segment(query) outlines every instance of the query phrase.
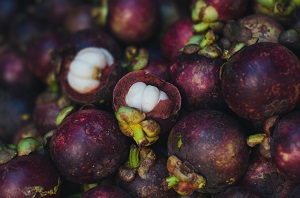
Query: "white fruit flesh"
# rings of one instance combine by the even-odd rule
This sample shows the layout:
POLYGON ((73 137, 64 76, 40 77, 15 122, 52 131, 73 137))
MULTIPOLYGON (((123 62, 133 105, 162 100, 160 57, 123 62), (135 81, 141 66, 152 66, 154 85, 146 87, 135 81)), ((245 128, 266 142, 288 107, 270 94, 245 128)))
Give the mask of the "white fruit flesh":
POLYGON ((130 88, 125 98, 125 100, 126 104, 130 107, 136 108, 143 112, 147 113, 153 110, 160 100, 167 100, 168 98, 167 94, 163 91, 159 90, 157 87, 150 85, 146 85, 145 83, 141 82, 135 82, 130 88))
POLYGON ((96 88, 100 85, 100 81, 99 76, 101 76, 101 72, 105 67, 113 64, 114 59, 110 53, 106 49, 93 47, 88 47, 90 48, 85 48, 79 51, 74 58, 70 65, 69 74, 68 72, 67 79, 68 83, 72 89, 82 94, 88 93, 89 92, 96 88))

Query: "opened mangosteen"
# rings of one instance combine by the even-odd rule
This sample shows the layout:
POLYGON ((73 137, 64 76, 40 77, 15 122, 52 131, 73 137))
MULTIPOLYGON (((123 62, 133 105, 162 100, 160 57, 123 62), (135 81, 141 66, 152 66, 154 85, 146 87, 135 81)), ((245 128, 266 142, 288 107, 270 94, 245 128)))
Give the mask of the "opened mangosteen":
POLYGON ((123 74, 123 68, 116 62, 120 57, 120 49, 118 45, 112 37, 103 31, 84 30, 76 33, 73 36, 70 43, 65 44, 59 51, 63 53, 61 62, 59 78, 63 92, 72 100, 78 103, 87 103, 110 104, 112 99, 112 92, 115 85, 119 79, 123 74))
POLYGON ((158 76, 152 73, 149 73, 143 70, 139 70, 130 72, 123 76, 117 83, 113 92, 113 108, 121 130, 126 136, 133 137, 137 144, 141 146, 153 144, 158 138, 159 134, 167 133, 168 131, 176 122, 181 105, 181 97, 177 88, 172 84, 162 79, 158 76))
POLYGON ((212 110, 198 110, 187 114, 179 119, 170 132, 168 142, 168 153, 169 157, 167 163, 168 170, 170 175, 166 180, 165 184, 167 188, 172 188, 178 193, 182 195, 188 195, 196 191, 204 193, 218 193, 233 185, 239 181, 245 173, 248 166, 249 152, 249 147, 247 146, 244 131, 240 124, 232 117, 222 111, 212 110))
POLYGON ((114 115, 103 110, 93 109, 83 109, 70 114, 64 119, 62 121, 54 131, 49 144, 50 154, 60 173, 68 180, 75 183, 87 184, 88 183, 97 183, 114 174, 121 165, 126 161, 128 153, 129 147, 128 139, 120 130, 114 115))

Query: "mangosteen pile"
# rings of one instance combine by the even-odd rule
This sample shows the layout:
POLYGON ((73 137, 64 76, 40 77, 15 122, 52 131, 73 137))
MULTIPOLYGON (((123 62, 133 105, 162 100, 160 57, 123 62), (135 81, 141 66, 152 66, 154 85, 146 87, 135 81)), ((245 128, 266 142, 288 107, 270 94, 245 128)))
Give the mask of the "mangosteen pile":
POLYGON ((178 198, 182 197, 229 198, 299 198, 300 175, 300 0, 96 0, 29 0, 25 1, 11 0, 0 0, 0 198, 178 198))

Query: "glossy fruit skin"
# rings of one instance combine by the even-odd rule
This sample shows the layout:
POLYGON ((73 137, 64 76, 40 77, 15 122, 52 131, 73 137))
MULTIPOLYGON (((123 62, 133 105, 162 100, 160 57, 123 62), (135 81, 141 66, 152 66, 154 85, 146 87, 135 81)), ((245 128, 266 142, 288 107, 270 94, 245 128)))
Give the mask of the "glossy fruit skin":
POLYGON ((215 198, 242 198, 240 197, 247 198, 263 198, 264 196, 254 189, 253 188, 237 186, 233 186, 235 187, 230 187, 228 188, 224 191, 215 195, 215 198))
POLYGON ((242 49, 224 64, 222 68, 221 83, 223 95, 228 105, 234 112, 240 116, 253 121, 263 121, 268 118, 275 115, 282 115, 293 109, 299 103, 299 93, 300 63, 298 58, 287 48, 282 45, 275 43, 264 42, 251 45, 242 49))
POLYGON ((206 180, 206 186, 200 191, 206 193, 217 193, 222 191, 239 180, 246 171, 248 165, 249 153, 249 149, 245 142, 245 136, 242 128, 232 117, 221 111, 213 110, 200 110, 191 112, 180 118, 170 132, 167 145, 168 145, 168 154, 177 156, 183 163, 187 163, 193 168, 195 172, 203 176, 206 180))
POLYGON ((110 0, 108 4, 108 17, 107 24, 110 31, 117 39, 124 43, 129 44, 135 44, 140 43, 150 38, 154 34, 157 27, 159 23, 158 19, 159 15, 159 5, 157 0, 110 0))
MULTIPOLYGON (((248 2, 248 0, 226 0, 222 1, 216 0, 199 0, 205 2, 206 4, 211 6, 216 9, 216 10, 218 14, 218 20, 221 21, 234 20, 239 18, 245 14, 248 2)), ((194 0, 192 1, 196 1, 198 0, 194 0)))
POLYGON ((129 198, 131 197, 127 192, 120 188, 116 186, 112 185, 100 185, 98 186, 93 188, 89 190, 82 194, 81 198, 90 198, 94 197, 109 198, 111 197, 116 198, 129 198))
POLYGON ((184 17, 171 24, 165 32, 162 39, 160 48, 161 50, 162 55, 168 60, 172 60, 176 57, 181 54, 179 50, 185 46, 190 38, 193 36, 193 26, 192 28, 193 21, 188 17, 184 17))
POLYGON ((53 160, 61 174, 68 180, 75 183, 94 183, 99 182, 105 178, 115 173, 119 166, 124 163, 127 158, 127 152, 129 148, 128 140, 121 132, 118 127, 118 124, 115 118, 112 114, 105 111, 94 109, 87 109, 78 111, 68 116, 57 128, 54 132, 50 142, 50 153, 53 160))
POLYGON ((300 141, 300 111, 293 111, 283 116, 279 121, 275 127, 273 131, 273 135, 271 141, 271 156, 274 162, 278 167, 281 172, 286 175, 292 180, 296 182, 300 182, 300 168, 299 164, 300 162, 300 155, 299 157, 300 149, 299 143, 300 141))
POLYGON ((255 147, 252 151, 251 156, 251 160, 249 161, 249 165, 246 173, 239 182, 238 186, 249 187, 254 189, 259 192, 266 197, 273 197, 275 198, 286 197, 290 190, 295 187, 295 182, 291 181, 288 177, 278 171, 278 167, 276 165, 272 160, 273 159, 263 157, 260 153, 258 147, 255 147))
POLYGON ((37 153, 32 153, 26 156, 19 156, 4 164, 0 165, 0 185, 1 197, 23 198, 28 197, 45 197, 58 198, 60 193, 60 180, 59 175, 57 171, 49 158, 37 153), (47 194, 45 191, 49 191, 47 194), (44 196, 43 193, 46 193, 44 196))
POLYGON ((226 105, 225 101, 222 95, 221 82, 219 76, 220 69, 224 61, 220 58, 208 58, 202 55, 196 54, 187 54, 183 53, 178 56, 168 68, 168 75, 167 79, 176 86, 179 90, 182 97, 182 104, 183 108, 189 111, 193 111, 201 109, 224 109, 226 105))

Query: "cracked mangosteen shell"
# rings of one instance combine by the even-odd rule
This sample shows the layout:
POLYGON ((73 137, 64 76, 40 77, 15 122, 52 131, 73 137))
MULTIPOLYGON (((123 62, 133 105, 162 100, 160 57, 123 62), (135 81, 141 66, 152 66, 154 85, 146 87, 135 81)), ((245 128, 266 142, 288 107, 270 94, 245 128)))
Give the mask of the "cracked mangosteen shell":
POLYGON ((175 123, 178 117, 178 114, 181 107, 181 96, 177 88, 172 84, 164 80, 158 76, 152 73, 147 72, 143 70, 139 70, 130 72, 125 75, 119 80, 114 89, 113 94, 113 108, 116 112, 120 106, 128 106, 125 100, 126 95, 133 84, 137 82, 143 82, 148 85, 156 86, 160 90, 165 92, 168 96, 170 100, 161 100, 150 112, 146 113, 146 119, 152 119, 156 121, 160 125, 161 129, 161 133, 167 132, 175 123))

